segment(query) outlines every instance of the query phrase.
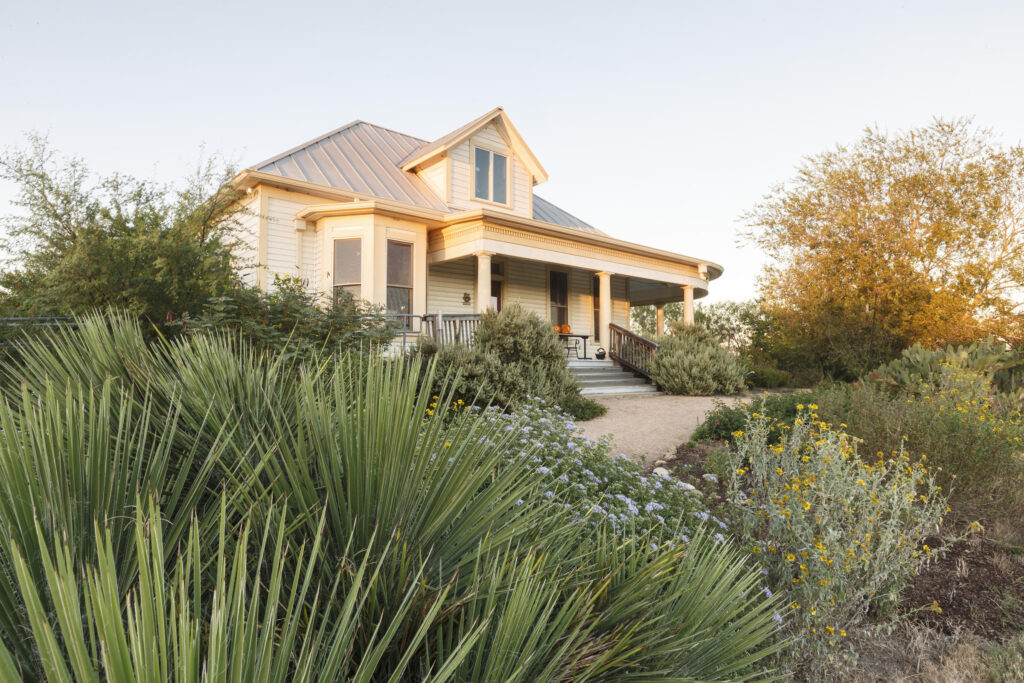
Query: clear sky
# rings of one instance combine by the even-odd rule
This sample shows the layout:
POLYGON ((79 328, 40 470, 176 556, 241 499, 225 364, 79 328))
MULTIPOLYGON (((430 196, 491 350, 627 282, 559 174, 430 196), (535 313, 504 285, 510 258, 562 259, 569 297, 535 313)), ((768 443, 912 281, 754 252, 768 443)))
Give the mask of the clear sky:
MULTIPOLYGON (((168 180, 183 176, 200 157, 202 145, 245 167, 357 118, 431 140, 501 104, 551 175, 538 193, 614 236, 712 260, 725 266, 725 276, 711 284, 712 300, 750 298, 762 258, 753 246, 737 247, 738 218, 775 184, 790 178, 802 157, 854 139, 868 123, 895 130, 925 124, 933 117, 973 116, 1012 144, 1024 138, 1024 2, 647 2, 641 1, 361 2, 63 2, 2 0, 0 18, 0 147, 21 146, 25 131, 46 132, 56 149, 82 157, 97 170, 168 180)), ((12 187, 0 185, 0 210, 6 213, 12 187)))

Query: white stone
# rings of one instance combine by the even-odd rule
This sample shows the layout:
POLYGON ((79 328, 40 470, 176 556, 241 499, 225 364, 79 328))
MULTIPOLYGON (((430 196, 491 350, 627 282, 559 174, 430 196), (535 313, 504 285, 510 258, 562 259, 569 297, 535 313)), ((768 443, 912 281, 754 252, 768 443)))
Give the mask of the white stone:
POLYGON ((653 470, 653 474, 659 476, 666 478, 671 478, 671 475, 668 470, 662 467, 657 467, 653 470))
POLYGON ((658 467, 662 467, 667 464, 667 460, 661 459, 663 460, 658 460, 655 462, 655 466, 658 467))
POLYGON ((686 482, 681 482, 681 487, 685 490, 691 492, 697 491, 697 489, 692 485, 686 482))

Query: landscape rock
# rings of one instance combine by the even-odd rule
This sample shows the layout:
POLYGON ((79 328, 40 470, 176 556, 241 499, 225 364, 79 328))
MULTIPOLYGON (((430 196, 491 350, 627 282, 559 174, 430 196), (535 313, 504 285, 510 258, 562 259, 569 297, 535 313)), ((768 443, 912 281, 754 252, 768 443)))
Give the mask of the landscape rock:
POLYGON ((659 476, 666 478, 671 478, 671 475, 668 470, 662 467, 657 467, 653 470, 653 474, 659 476))

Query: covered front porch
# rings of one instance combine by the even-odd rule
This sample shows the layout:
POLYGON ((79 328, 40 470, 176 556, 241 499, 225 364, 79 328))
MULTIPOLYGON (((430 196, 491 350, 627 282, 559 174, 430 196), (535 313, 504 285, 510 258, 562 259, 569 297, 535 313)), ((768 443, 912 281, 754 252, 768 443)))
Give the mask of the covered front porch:
POLYGON ((610 349, 615 328, 629 330, 630 310, 633 305, 655 305, 658 311, 659 331, 663 329, 662 307, 669 302, 683 301, 688 320, 692 321, 693 300, 707 291, 693 285, 653 280, 601 269, 580 267, 562 259, 549 261, 525 258, 497 248, 493 250, 480 250, 446 259, 428 257, 426 306, 427 310, 426 333, 443 341, 465 340, 479 315, 488 309, 499 310, 510 304, 516 303, 548 320, 563 336, 569 356, 575 358, 594 358, 598 348, 610 349))

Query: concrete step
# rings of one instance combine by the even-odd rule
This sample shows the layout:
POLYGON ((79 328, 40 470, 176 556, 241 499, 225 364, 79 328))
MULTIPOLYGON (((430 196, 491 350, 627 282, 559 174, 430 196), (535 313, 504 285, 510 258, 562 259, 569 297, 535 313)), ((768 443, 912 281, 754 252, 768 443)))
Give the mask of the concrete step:
POLYGON ((617 368, 605 368, 600 370, 573 370, 572 374, 582 379, 589 377, 630 377, 632 373, 625 372, 617 368))
POLYGON ((608 359, 603 360, 589 359, 577 359, 569 358, 568 362, 569 368, 603 368, 618 367, 612 360, 608 359))
POLYGON ((628 394, 661 394, 653 384, 641 384, 639 385, 630 385, 599 387, 590 387, 581 389, 581 394, 585 396, 611 395, 628 394))
POLYGON ((589 379, 579 379, 578 382, 581 388, 604 386, 625 386, 649 384, 644 378, 636 378, 627 376, 625 377, 609 377, 589 379))

